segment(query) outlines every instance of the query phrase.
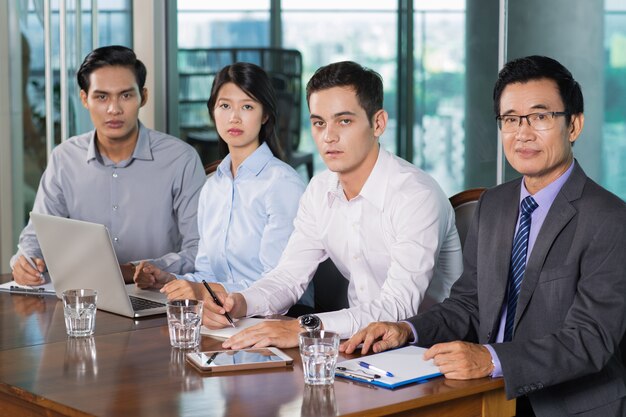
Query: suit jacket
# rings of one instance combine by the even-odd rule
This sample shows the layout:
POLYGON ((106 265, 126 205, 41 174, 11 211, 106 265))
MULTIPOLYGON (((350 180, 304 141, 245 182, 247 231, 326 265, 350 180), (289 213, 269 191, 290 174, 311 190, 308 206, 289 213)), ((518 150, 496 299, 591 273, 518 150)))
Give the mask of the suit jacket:
POLYGON ((527 395, 537 416, 625 416, 626 376, 618 347, 626 326, 626 203, 590 180, 575 161, 576 166, 554 201, 546 217, 529 258, 519 297, 515 318, 515 330, 512 343, 495 343, 502 305, 506 296, 511 251, 518 214, 521 180, 517 179, 486 191, 479 201, 464 247, 464 272, 452 289, 450 297, 427 312, 409 319, 417 331, 418 343, 423 346, 455 340, 463 340, 484 344, 491 343, 501 363, 508 398, 527 395))

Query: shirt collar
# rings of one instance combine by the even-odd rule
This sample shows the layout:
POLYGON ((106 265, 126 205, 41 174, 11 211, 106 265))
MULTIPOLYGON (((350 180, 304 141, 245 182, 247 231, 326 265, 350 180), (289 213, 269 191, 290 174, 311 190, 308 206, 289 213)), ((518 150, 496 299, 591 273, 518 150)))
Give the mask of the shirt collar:
MULTIPOLYGON (((388 169, 391 156, 386 150, 382 149, 379 144, 379 151, 376 163, 357 197, 360 197, 368 201, 376 207, 379 211, 383 210, 389 174, 388 169)), ((335 199, 340 199, 346 201, 346 198, 343 189, 336 173, 332 173, 328 182, 328 189, 327 193, 329 208, 335 199)))
POLYGON ((151 148, 151 143, 149 135, 149 130, 143 126, 143 124, 138 120, 139 130, 138 139, 131 159, 149 160, 153 160, 153 156, 151 148))
MULTIPOLYGON (((134 159, 153 160, 153 156, 151 146, 148 129, 144 127, 142 123, 138 120, 139 130, 138 139, 134 150, 129 162, 134 159)), ((102 163, 104 162, 101 153, 97 150, 96 141, 96 130, 94 129, 90 134, 89 143, 87 151, 87 162, 95 159, 102 163)))
MULTIPOLYGON (((259 147, 242 162, 238 169, 238 171, 242 169, 246 170, 256 176, 259 174, 271 159, 273 155, 266 142, 263 142, 259 147)), ((217 170, 220 175, 224 175, 231 176, 231 156, 229 153, 218 166, 217 170)))
MULTIPOLYGON (((533 197, 538 205, 543 210, 547 210, 551 206, 559 192, 572 173, 575 164, 573 161, 569 167, 561 176, 545 187, 536 193, 533 197)), ((522 177, 520 195, 520 203, 526 197, 531 195, 529 191, 526 188, 522 177)))
POLYGON ((87 151, 87 162, 92 161, 90 160, 96 159, 102 162, 102 160, 98 151, 97 150, 95 139, 96 137, 95 132, 96 134, 96 130, 95 129, 89 133, 90 137, 89 139, 89 143, 87 151))

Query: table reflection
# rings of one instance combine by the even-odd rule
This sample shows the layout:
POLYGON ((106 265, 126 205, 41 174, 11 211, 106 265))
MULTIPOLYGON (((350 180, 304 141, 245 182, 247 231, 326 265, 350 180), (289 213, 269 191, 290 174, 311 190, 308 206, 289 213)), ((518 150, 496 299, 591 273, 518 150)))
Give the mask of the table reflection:
POLYGON ((46 312, 46 302, 43 296, 31 295, 12 294, 10 298, 12 303, 14 312, 18 315, 25 317, 29 316, 33 314, 40 314, 46 312))
POLYGON ((333 385, 321 385, 317 386, 311 385, 305 385, 303 395, 303 401, 301 411, 301 417, 318 417, 337 416, 337 408, 334 387, 333 385))
POLYGON ((197 350, 191 349, 187 349, 171 348, 170 355, 169 375, 173 378, 180 378, 182 390, 186 392, 201 389, 203 388, 203 379, 192 367, 192 366, 186 363, 186 354, 197 350))
POLYGON ((66 344, 63 374, 71 378, 75 378, 78 381, 89 381, 95 379, 98 374, 97 347, 95 339, 92 337, 68 337, 66 344))

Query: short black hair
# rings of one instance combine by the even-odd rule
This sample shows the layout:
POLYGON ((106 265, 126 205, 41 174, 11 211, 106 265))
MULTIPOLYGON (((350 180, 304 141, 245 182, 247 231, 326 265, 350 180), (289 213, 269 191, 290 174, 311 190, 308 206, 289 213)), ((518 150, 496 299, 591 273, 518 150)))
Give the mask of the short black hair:
MULTIPOLYGON (((262 68, 254 64, 245 62, 238 62, 221 69, 214 78, 211 90, 211 95, 207 102, 208 111, 212 120, 215 121, 214 114, 215 107, 220 90, 224 84, 233 83, 244 92, 253 99, 259 102, 263 108, 263 113, 267 120, 261 127, 259 134, 259 144, 266 143, 276 158, 283 159, 283 153, 278 141, 276 130, 277 118, 277 105, 276 94, 268 75, 262 68)), ((218 136, 218 151, 222 157, 228 153, 228 149, 227 145, 222 138, 218 136)))
POLYGON ((92 72, 100 68, 108 66, 120 66, 129 68, 134 73, 136 80, 142 98, 143 100, 143 91, 145 84, 147 72, 145 65, 137 58, 135 53, 132 49, 118 45, 111 45, 98 48, 89 53, 84 60, 77 72, 77 80, 79 87, 87 93, 90 86, 90 76, 92 72))
POLYGON ((355 90, 356 95, 360 105, 364 109, 371 124, 374 116, 376 112, 383 108, 383 88, 382 77, 374 70, 364 67, 357 63, 350 61, 344 61, 327 65, 322 67, 317 70, 307 84, 306 91, 307 104, 312 93, 323 90, 335 87, 349 87, 355 90))
POLYGON ((584 112, 584 103, 583 96, 580 85, 573 77, 570 71, 560 63, 554 59, 544 56, 535 55, 516 59, 509 62, 500 70, 498 78, 495 84, 493 95, 494 103, 494 111, 496 116, 500 116, 500 99, 503 91, 507 85, 514 83, 525 83, 532 80, 548 79, 552 80, 556 83, 568 117, 566 119, 569 125, 572 116, 584 112))

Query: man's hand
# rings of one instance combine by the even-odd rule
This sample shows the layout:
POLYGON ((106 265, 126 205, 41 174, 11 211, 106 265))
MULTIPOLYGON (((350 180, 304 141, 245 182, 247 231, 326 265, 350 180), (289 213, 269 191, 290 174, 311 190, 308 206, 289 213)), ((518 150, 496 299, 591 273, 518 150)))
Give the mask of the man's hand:
POLYGON ((43 273, 46 269, 45 262, 40 258, 31 258, 37 267, 37 269, 34 269, 23 255, 20 255, 15 264, 12 272, 13 278, 17 284, 23 285, 34 286, 41 285, 45 283, 43 276, 43 273))
POLYGON ((225 312, 229 312, 231 318, 239 318, 245 316, 247 312, 247 304, 245 298, 239 293, 231 293, 227 295, 225 292, 216 292, 216 295, 223 305, 223 307, 218 306, 211 297, 210 297, 204 301, 203 315, 203 325, 211 329, 223 328, 231 325, 225 317, 225 312))
POLYGON ((275 321, 266 321, 243 330, 225 341, 222 345, 223 348, 237 349, 241 349, 249 347, 263 347, 272 346, 282 348, 297 347, 299 343, 298 336, 302 329, 299 324, 298 320, 279 320, 275 321))
POLYGON ((490 375, 494 368, 491 355, 488 349, 482 345, 458 341, 434 345, 424 353, 424 360, 433 359, 434 364, 439 367, 440 372, 444 374, 446 378, 462 380, 473 379, 485 377, 490 375))
MULTIPOLYGON (((202 283, 192 282, 182 279, 177 279, 166 283, 160 291, 162 293, 167 294, 168 300, 181 299, 193 299, 202 301, 211 300, 211 296, 202 283)), ((223 294, 222 298, 226 298, 227 292, 221 284, 215 283, 207 283, 216 294, 223 294)))
POLYGON ((413 337, 411 328, 407 323, 399 322, 376 322, 370 324, 366 327, 353 335, 350 339, 340 345, 339 350, 348 354, 353 353, 357 348, 359 344, 363 343, 361 354, 367 354, 370 348, 376 353, 404 345, 413 337))
POLYGON ((161 270, 157 267, 145 261, 141 261, 137 266, 133 274, 131 282, 135 283, 137 287, 141 289, 154 288, 160 289, 169 281, 175 280, 175 276, 167 272, 161 270))

